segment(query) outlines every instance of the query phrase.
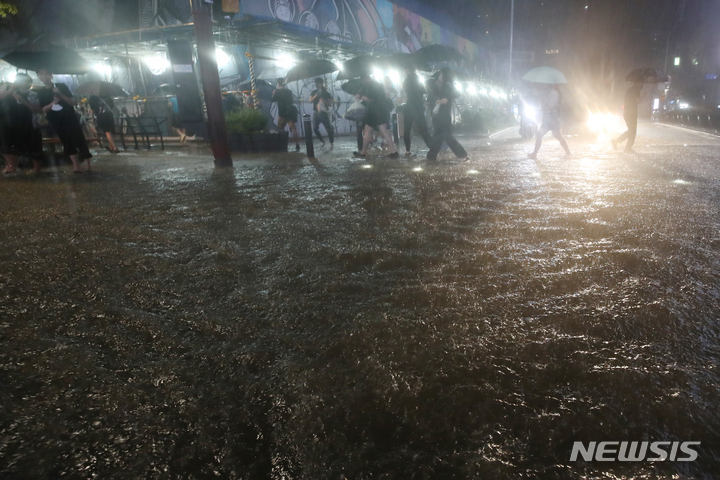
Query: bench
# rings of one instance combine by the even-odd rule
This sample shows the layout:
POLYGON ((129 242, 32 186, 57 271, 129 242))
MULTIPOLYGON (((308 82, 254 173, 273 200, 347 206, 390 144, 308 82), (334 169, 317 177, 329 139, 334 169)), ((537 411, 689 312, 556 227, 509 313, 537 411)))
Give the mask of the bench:
POLYGON ((116 120, 116 130, 120 132, 120 137, 123 149, 127 150, 125 139, 125 135, 131 135, 134 140, 136 150, 139 149, 138 136, 143 144, 147 146, 148 151, 151 147, 150 137, 159 138, 161 143, 161 147, 164 151, 164 141, 161 126, 167 119, 164 117, 144 117, 122 116, 116 120))

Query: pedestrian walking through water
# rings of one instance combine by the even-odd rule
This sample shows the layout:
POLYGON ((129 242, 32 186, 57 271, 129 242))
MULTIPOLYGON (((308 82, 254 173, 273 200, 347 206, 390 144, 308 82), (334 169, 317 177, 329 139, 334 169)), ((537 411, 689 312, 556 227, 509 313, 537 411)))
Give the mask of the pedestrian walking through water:
POLYGON ((562 136, 561 127, 560 111, 562 102, 562 99, 558 85, 551 84, 544 86, 545 90, 541 104, 542 118, 542 124, 536 135, 536 142, 535 149, 530 155, 530 159, 537 159, 537 155, 542 145, 542 139, 550 130, 554 137, 558 140, 568 156, 571 154, 567 142, 562 136))
POLYGON ((638 105, 644 83, 643 79, 636 79, 631 87, 627 91, 625 96, 624 113, 624 117, 628 130, 616 139, 612 140, 613 148, 618 149, 620 144, 627 140, 626 146, 624 151, 627 153, 635 153, 633 147, 637 134, 638 112, 638 105))
POLYGON ((64 149, 64 154, 71 158, 74 173, 81 173, 80 162, 86 161, 86 172, 91 170, 90 160, 92 156, 89 150, 84 134, 74 107, 76 103, 68 87, 63 83, 54 84, 52 80, 52 72, 48 69, 39 69, 36 74, 45 87, 38 90, 39 101, 48 121, 62 142, 64 149))
POLYGON ((433 87, 432 97, 435 98, 432 121, 434 129, 430 149, 427 155, 428 160, 435 161, 444 143, 448 146, 457 157, 465 160, 469 159, 466 151, 453 135, 452 130, 452 105, 457 95, 453 82, 452 70, 443 67, 433 87))
POLYGON ((330 121, 330 116, 329 112, 333 102, 333 97, 327 90, 324 85, 324 80, 319 77, 315 79, 316 89, 311 92, 310 100, 313 104, 313 121, 314 131, 321 143, 321 147, 324 147, 325 143, 319 128, 321 124, 325 126, 332 150, 334 143, 334 130, 330 121))
POLYGON ((367 74, 361 77, 362 86, 360 91, 356 96, 367 105, 364 121, 365 123, 363 135, 363 146, 361 150, 353 153, 355 157, 362 158, 366 156, 367 149, 372 141, 373 130, 379 131, 390 151, 389 158, 398 158, 399 154, 388 129, 392 102, 387 98, 384 86, 376 80, 371 79, 367 74))
POLYGON ((293 96, 291 91, 286 88, 284 78, 278 78, 276 89, 273 91, 271 101, 278 103, 278 121, 277 125, 280 130, 284 130, 287 124, 296 144, 296 151, 300 150, 298 135, 296 127, 297 117, 299 112, 297 108, 293 103, 293 96))
POLYGON ((0 152, 5 157, 6 163, 4 173, 9 174, 17 171, 18 157, 25 157, 33 162, 34 172, 38 173, 41 167, 42 149, 42 137, 39 127, 39 115, 41 111, 37 94, 31 90, 32 80, 27 74, 19 73, 16 77, 14 83, 0 93, 0 106, 3 131, 0 135, 4 140, 0 146, 0 152))
POLYGON ((412 69, 408 69, 406 78, 403 83, 403 95, 406 100, 403 112, 403 121, 404 133, 403 137, 406 149, 406 155, 411 155, 411 142, 413 126, 416 126, 418 131, 429 149, 432 141, 425 116, 425 102, 424 98, 426 91, 425 87, 420 80, 416 72, 412 69))

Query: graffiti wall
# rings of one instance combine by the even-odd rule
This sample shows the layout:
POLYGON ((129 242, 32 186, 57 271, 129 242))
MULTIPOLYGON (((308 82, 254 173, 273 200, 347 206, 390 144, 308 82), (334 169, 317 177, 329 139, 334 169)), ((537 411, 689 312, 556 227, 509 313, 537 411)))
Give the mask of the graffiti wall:
POLYGON ((243 13, 274 18, 302 25, 313 29, 332 34, 336 40, 350 42, 361 42, 394 50, 411 53, 425 45, 436 44, 443 44, 457 48, 470 59, 475 59, 481 53, 477 45, 450 32, 408 10, 393 4, 387 0, 243 0, 242 5, 243 13))

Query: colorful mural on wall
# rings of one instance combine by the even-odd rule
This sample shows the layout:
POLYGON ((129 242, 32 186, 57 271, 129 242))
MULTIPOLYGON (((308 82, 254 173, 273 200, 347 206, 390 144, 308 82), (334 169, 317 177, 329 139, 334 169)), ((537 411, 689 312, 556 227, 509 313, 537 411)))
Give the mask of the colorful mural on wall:
POLYGON ((242 5, 243 13, 275 18, 332 34, 338 41, 361 42, 393 50, 411 53, 426 45, 441 43, 458 49, 469 59, 475 59, 481 52, 477 45, 448 31, 408 10, 393 4, 387 0, 243 0, 242 5))

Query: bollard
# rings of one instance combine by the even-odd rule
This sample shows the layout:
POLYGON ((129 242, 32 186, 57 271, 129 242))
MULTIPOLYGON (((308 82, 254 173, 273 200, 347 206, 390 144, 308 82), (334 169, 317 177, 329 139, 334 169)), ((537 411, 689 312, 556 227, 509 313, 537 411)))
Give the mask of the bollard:
POLYGON ((364 123, 360 121, 356 121, 357 139, 358 148, 358 152, 362 151, 363 145, 363 137, 364 123))
POLYGON ((303 114, 303 121, 305 133, 307 156, 309 158, 315 158, 314 154, 313 135, 311 120, 311 116, 308 114, 303 114))
POLYGON ((399 145, 398 124, 398 117, 397 113, 393 113, 392 116, 392 120, 393 138, 396 146, 399 145))

